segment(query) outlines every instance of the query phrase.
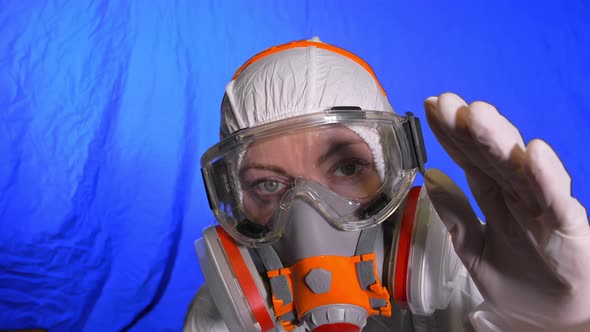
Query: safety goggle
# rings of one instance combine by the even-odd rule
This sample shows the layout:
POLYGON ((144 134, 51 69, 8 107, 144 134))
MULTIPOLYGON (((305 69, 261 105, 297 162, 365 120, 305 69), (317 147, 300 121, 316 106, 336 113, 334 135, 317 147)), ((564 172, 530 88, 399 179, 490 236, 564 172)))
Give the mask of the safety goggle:
POLYGON ((207 192, 210 207, 218 221, 235 240, 242 244, 253 247, 269 244, 279 238, 286 222, 288 210, 294 199, 302 199, 316 208, 334 226, 343 230, 356 230, 369 228, 386 220, 398 207, 410 188, 417 170, 423 171, 426 157, 419 120, 410 113, 403 117, 390 112, 361 110, 357 107, 337 107, 326 111, 296 117, 238 131, 207 150, 201 159, 202 173, 207 192))

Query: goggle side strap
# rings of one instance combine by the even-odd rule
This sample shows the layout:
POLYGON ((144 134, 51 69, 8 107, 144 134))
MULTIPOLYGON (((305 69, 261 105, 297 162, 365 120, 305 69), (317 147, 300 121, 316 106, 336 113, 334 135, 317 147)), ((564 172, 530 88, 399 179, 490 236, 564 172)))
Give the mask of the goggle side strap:
POLYGON ((214 209, 212 202, 211 195, 209 189, 208 180, 205 173, 206 171, 205 169, 201 168, 201 172, 203 183, 205 187, 206 195, 209 206, 211 211, 215 210, 214 209))
POLYGON ((423 136, 419 119, 414 116, 412 112, 406 112, 406 119, 408 120, 403 123, 403 127, 405 134, 410 146, 411 152, 411 164, 409 168, 419 168, 420 173, 424 174, 425 170, 424 164, 426 163, 427 159, 426 151, 424 143, 423 136))

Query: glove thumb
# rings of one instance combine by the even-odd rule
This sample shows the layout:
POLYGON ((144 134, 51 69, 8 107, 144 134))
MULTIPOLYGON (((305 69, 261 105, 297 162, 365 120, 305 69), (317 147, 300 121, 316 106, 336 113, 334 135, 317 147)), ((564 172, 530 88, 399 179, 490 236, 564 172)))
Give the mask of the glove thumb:
POLYGON ((453 246, 457 254, 469 272, 476 270, 484 245, 484 226, 479 220, 470 204, 468 199, 461 189, 445 174, 439 170, 431 168, 426 171, 424 175, 427 192, 430 199, 436 211, 452 237, 453 246))

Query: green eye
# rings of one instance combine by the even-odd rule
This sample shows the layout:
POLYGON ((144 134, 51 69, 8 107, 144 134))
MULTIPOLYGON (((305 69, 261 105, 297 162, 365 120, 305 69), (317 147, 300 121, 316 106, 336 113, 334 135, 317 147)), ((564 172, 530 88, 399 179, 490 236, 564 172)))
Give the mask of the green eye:
POLYGON ((268 181, 264 181, 262 184, 264 191, 271 193, 273 193, 277 191, 281 188, 281 183, 275 180, 266 180, 268 181))

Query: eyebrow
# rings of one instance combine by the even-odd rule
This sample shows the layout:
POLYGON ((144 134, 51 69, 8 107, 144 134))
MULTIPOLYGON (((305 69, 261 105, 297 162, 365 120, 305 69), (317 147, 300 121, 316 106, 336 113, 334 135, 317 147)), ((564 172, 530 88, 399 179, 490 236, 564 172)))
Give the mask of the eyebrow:
POLYGON ((255 163, 250 163, 244 167, 240 169, 239 173, 239 177, 241 178, 243 174, 247 171, 251 169, 258 169, 271 171, 285 176, 289 176, 287 172, 282 168, 278 166, 272 165, 267 165, 255 163))
MULTIPOLYGON (((331 145, 330 149, 323 154, 318 158, 318 164, 321 164, 327 160, 334 155, 336 155, 349 146, 364 143, 366 143, 361 139, 353 141, 338 141, 331 145)), ((240 179, 246 171, 252 169, 267 170, 282 175, 286 177, 293 177, 288 172, 281 167, 274 165, 268 165, 252 162, 240 169, 238 175, 240 179)))
POLYGON ((366 143, 362 140, 358 140, 356 141, 351 141, 337 142, 334 144, 332 144, 329 150, 320 156, 318 160, 319 164, 321 164, 333 156, 339 153, 343 150, 347 148, 348 146, 353 145, 364 143, 366 143))

